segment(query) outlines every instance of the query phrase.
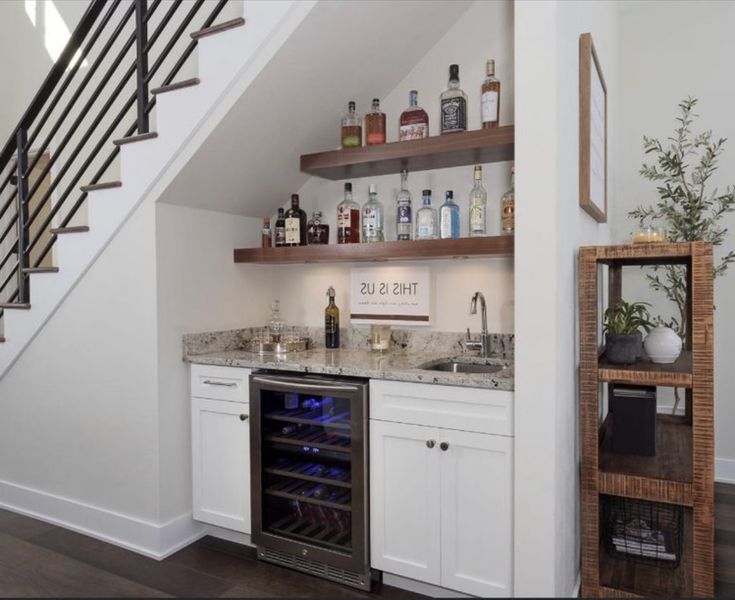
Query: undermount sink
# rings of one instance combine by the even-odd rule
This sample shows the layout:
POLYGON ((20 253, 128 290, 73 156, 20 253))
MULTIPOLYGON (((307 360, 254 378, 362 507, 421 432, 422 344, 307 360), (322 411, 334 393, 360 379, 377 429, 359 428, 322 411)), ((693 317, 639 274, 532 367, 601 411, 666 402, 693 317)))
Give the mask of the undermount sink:
POLYGON ((488 374, 495 373, 504 369, 503 365, 491 364, 482 364, 467 362, 462 362, 450 360, 442 361, 429 363, 420 367, 422 369, 427 370, 458 373, 471 373, 488 374))

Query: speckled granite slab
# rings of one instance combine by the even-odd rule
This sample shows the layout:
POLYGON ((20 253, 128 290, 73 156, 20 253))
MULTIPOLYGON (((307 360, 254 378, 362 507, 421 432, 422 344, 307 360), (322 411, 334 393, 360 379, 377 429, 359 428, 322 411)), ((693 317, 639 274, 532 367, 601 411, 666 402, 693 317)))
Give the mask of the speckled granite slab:
MULTIPOLYGON (((367 329, 352 328, 341 331, 343 348, 331 350, 321 347, 282 356, 263 356, 241 350, 243 342, 251 337, 252 330, 246 329, 184 336, 184 360, 192 363, 348 376, 504 390, 514 390, 512 353, 513 335, 493 335, 492 347, 506 352, 493 352, 491 357, 483 359, 471 353, 463 353, 459 344, 463 334, 399 330, 393 332, 392 349, 384 353, 371 352, 368 348, 367 329), (444 372, 421 369, 422 365, 448 358, 481 364, 498 365, 499 371, 490 374, 444 372)), ((323 331, 318 328, 301 328, 316 340, 323 339, 323 331)))

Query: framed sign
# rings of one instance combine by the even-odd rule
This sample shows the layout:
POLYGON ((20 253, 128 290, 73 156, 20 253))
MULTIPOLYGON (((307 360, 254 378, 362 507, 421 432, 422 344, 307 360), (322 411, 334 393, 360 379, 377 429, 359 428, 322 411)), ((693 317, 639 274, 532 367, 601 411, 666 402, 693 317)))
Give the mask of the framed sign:
POLYGON ((607 90, 599 60, 590 33, 585 33, 580 35, 580 99, 579 164, 580 206, 596 220, 603 224, 607 219, 607 90))
POLYGON ((431 296, 429 267, 424 266, 388 266, 382 267, 351 269, 350 317, 353 324, 430 325, 430 300, 431 296))

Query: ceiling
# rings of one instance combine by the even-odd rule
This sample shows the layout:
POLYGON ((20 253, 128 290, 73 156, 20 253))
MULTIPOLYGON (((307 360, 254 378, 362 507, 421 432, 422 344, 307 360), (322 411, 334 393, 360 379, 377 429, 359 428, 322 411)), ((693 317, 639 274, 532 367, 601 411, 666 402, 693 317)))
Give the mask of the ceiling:
POLYGON ((309 176, 299 172, 299 155, 337 148, 339 143, 339 119, 349 99, 357 100, 359 108, 369 106, 370 98, 386 96, 469 7, 472 2, 455 0, 365 1, 338 2, 326 0, 316 5, 247 89, 160 197, 163 202, 253 217, 270 215, 304 184, 309 176))

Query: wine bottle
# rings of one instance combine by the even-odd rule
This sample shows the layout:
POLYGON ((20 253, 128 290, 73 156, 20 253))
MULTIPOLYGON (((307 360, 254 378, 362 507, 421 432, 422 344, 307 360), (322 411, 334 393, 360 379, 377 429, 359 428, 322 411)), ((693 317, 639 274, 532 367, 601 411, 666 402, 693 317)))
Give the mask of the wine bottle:
POLYGON ((329 303, 325 310, 325 346, 328 348, 338 348, 340 344, 339 335, 339 310, 335 303, 335 292, 334 288, 330 286, 327 293, 329 299, 329 303))

